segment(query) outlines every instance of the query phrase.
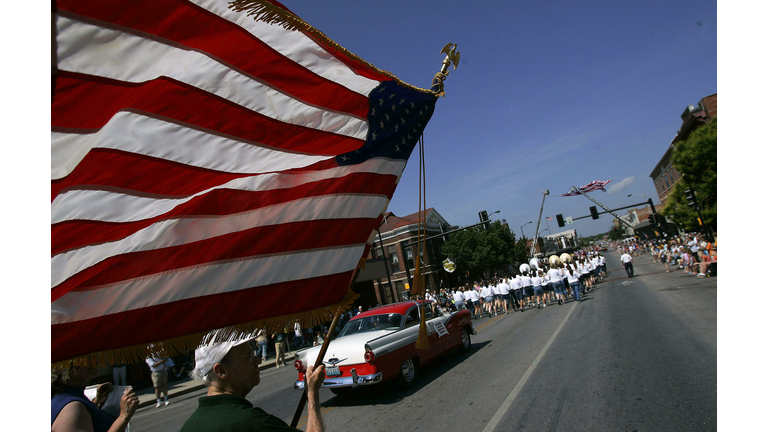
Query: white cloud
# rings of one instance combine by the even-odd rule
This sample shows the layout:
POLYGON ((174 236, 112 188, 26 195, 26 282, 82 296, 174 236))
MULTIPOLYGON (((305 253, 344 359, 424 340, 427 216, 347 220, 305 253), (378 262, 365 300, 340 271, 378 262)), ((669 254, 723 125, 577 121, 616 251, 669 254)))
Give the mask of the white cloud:
POLYGON ((632 176, 624 179, 616 183, 612 183, 611 186, 608 186, 607 191, 608 194, 613 194, 620 193, 626 190, 626 188, 634 184, 636 177, 632 176))

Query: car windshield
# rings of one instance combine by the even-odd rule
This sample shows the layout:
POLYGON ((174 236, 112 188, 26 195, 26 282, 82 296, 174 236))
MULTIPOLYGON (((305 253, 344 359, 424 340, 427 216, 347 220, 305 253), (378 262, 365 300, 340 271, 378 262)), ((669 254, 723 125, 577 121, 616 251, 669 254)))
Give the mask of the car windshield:
POLYGON ((382 330, 399 330, 402 320, 402 314, 387 314, 375 315, 349 321, 342 330, 338 337, 354 334, 382 330))

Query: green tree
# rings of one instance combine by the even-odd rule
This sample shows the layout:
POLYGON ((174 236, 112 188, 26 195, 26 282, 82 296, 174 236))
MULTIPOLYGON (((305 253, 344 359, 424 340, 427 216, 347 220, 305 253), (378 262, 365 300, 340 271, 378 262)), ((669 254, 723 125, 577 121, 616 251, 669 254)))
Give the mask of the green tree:
POLYGON ((458 271, 469 271, 473 279, 478 279, 484 271, 503 269, 517 260, 522 261, 527 259, 527 253, 524 240, 515 242, 515 235, 498 221, 493 221, 487 230, 480 227, 475 227, 456 232, 451 235, 450 239, 443 247, 443 254, 455 261, 458 271), (522 252, 522 260, 519 259, 522 252))
POLYGON ((608 232, 608 236, 610 240, 621 240, 625 235, 625 231, 623 225, 619 224, 621 225, 615 226, 613 226, 608 232))
POLYGON ((715 118, 692 133, 687 139, 676 144, 672 162, 673 167, 681 174, 681 179, 675 185, 669 196, 661 213, 671 219, 686 230, 693 231, 698 231, 702 229, 698 222, 698 212, 689 206, 684 191, 690 189, 696 192, 696 196, 700 209, 704 225, 711 225, 716 232, 717 216, 717 119, 715 118))

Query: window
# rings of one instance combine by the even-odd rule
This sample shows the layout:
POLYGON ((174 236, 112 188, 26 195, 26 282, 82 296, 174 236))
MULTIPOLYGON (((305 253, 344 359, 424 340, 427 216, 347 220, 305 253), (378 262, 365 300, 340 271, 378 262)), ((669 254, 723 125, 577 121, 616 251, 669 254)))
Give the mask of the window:
POLYGON ((391 265, 394 272, 400 271, 399 270, 399 259, 397 254, 397 250, 395 245, 391 245, 387 246, 387 252, 389 256, 391 265))
POLYGON ((409 327, 415 325, 419 325, 420 321, 418 313, 418 308, 414 307, 408 313, 406 317, 405 327, 409 327))
POLYGON ((397 293, 400 293, 404 291, 404 284, 402 280, 398 281, 395 281, 395 288, 397 293))
POLYGON ((354 319, 348 322, 339 334, 338 338, 352 334, 369 332, 381 330, 399 330, 402 320, 402 315, 398 314, 382 314, 367 317, 355 320, 354 319))

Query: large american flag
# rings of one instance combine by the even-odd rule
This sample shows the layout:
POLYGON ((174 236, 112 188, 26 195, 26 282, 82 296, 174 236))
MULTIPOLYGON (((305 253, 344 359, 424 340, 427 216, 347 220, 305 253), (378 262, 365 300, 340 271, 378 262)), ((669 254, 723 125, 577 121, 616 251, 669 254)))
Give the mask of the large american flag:
MULTIPOLYGON (((57 0, 55 4, 55 71, 53 77, 51 148, 51 311, 52 363, 70 359, 84 359, 96 353, 141 355, 149 342, 181 340, 214 329, 246 323, 272 323, 343 303, 359 260, 366 254, 409 157, 434 110, 436 94, 410 86, 354 56, 309 26, 294 31, 229 9, 226 0, 57 0)), ((265 4, 280 14, 290 15, 279 3, 265 4)))
MULTIPOLYGON (((589 183, 578 188, 582 192, 586 193, 598 190, 606 191, 604 187, 613 180, 602 181, 596 180, 589 183)), ((571 191, 560 196, 575 196, 581 194, 577 192, 571 191)))

